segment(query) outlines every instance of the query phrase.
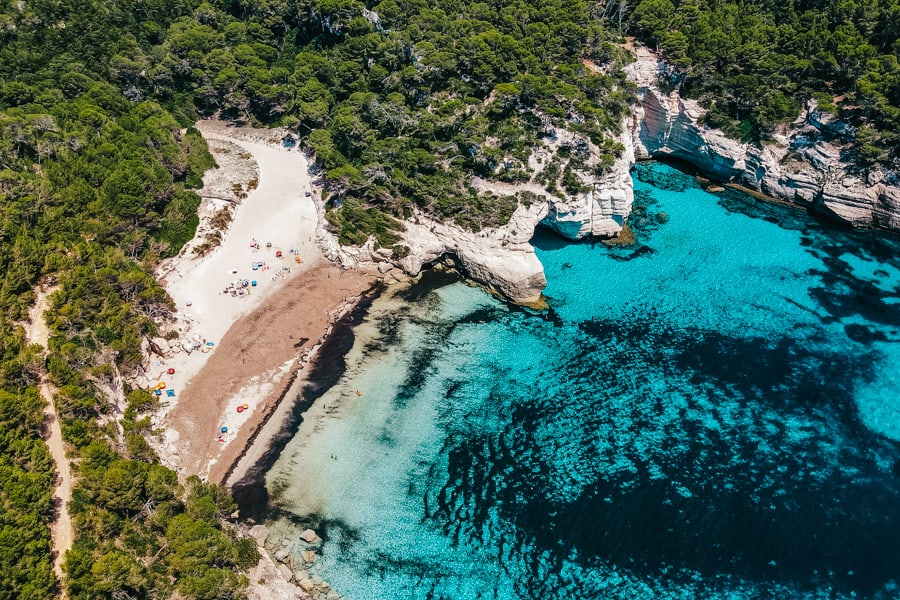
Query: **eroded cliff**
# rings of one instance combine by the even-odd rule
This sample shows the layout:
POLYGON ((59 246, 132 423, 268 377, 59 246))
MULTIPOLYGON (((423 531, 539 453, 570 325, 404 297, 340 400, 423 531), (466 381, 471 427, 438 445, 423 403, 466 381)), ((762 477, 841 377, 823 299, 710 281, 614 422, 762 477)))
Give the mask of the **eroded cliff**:
POLYGON ((863 178, 851 162, 843 158, 840 137, 834 135, 834 128, 840 126, 831 116, 817 111, 814 103, 810 103, 795 122, 766 143, 744 143, 727 137, 719 130, 706 127, 701 121, 705 111, 693 100, 681 98, 677 92, 663 93, 656 84, 662 64, 645 48, 637 47, 637 61, 628 67, 629 76, 637 84, 640 102, 636 110, 635 147, 638 158, 670 156, 685 160, 710 176, 723 181, 739 183, 769 195, 801 204, 857 227, 875 227, 900 231, 900 190, 897 174, 874 171, 863 178))
MULTIPOLYGON (((380 263, 379 269, 389 278, 398 269, 411 276, 418 274, 423 267, 445 258, 452 258, 468 277, 516 303, 530 305, 539 303, 546 281, 543 268, 530 242, 539 223, 573 241, 589 236, 612 237, 619 232, 629 216, 633 199, 633 190, 630 172, 634 164, 633 119, 624 120, 617 140, 622 146, 611 166, 605 169, 594 169, 603 153, 581 136, 562 130, 549 131, 545 144, 535 149, 529 162, 537 176, 530 183, 512 184, 474 178, 470 184, 480 191, 503 196, 516 196, 519 205, 506 225, 477 232, 468 231, 450 222, 439 221, 417 210, 405 221, 400 246, 405 248, 401 255, 390 249, 376 247, 372 239, 360 247, 341 247, 321 217, 318 239, 328 258, 349 268, 365 262, 380 263), (555 160, 560 169, 565 168, 567 159, 560 160, 561 155, 578 152, 584 168, 577 170, 583 191, 573 194, 560 193, 556 180, 539 184, 539 173, 555 160)), ((323 204, 319 209, 322 217, 325 209, 323 204)))

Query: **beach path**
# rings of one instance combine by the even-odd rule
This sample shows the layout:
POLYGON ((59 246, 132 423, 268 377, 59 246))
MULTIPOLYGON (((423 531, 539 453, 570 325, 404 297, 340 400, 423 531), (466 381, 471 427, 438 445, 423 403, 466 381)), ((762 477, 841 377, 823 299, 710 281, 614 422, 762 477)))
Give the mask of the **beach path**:
MULTIPOLYGON (((74 531, 68 508, 68 504, 71 499, 73 482, 72 475, 64 447, 60 424, 53 400, 54 390, 48 380, 47 373, 42 371, 39 386, 40 393, 45 402, 44 419, 48 434, 46 441, 56 467, 54 502, 57 507, 56 519, 50 524, 54 572, 60 584, 60 593, 62 598, 67 598, 65 588, 62 584, 63 578, 62 564, 66 553, 72 546, 74 538, 74 531)), ((49 332, 44 315, 49 295, 57 288, 41 288, 36 289, 36 301, 30 310, 29 321, 25 325, 26 338, 29 344, 39 344, 46 350, 48 346, 49 332)))

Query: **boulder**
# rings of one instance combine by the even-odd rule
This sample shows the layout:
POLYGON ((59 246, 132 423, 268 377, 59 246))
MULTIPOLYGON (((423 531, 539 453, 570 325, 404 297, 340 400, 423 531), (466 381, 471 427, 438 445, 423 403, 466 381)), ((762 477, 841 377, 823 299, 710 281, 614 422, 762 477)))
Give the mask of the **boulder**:
POLYGON ((277 551, 274 555, 275 560, 281 562, 285 562, 289 558, 291 554, 290 550, 286 548, 282 548, 277 551))
POLYGON ((306 529, 301 533, 299 537, 304 541, 310 544, 314 544, 320 542, 321 538, 317 535, 315 531, 311 529, 306 529))
POLYGON ((258 524, 250 528, 249 532, 249 536, 255 540, 258 546, 263 546, 265 543, 269 535, 268 529, 264 525, 258 524))
POLYGON ((155 337, 150 340, 151 347, 156 354, 163 357, 169 356, 171 353, 171 348, 167 340, 161 337, 155 337))
POLYGON ((293 578, 293 574, 291 570, 287 566, 283 564, 279 564, 277 568, 279 574, 287 581, 291 581, 293 578))

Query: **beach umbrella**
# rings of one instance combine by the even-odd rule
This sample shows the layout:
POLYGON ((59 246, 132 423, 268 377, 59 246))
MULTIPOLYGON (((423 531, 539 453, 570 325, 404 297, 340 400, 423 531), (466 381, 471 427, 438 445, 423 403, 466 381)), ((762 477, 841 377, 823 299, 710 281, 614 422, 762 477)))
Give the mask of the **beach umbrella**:
POLYGON ((236 410, 237 410, 238 413, 242 413, 244 409, 244 407, 242 406, 238 406, 236 410))
POLYGON ((167 371, 168 374, 171 375, 175 374, 175 369, 170 367, 167 371))
POLYGON ((226 433, 228 432, 228 428, 226 426, 222 426, 220 432, 222 433, 226 433))
POLYGON ((157 386, 158 389, 162 389, 166 388, 166 383, 161 381, 161 382, 158 383, 157 386))

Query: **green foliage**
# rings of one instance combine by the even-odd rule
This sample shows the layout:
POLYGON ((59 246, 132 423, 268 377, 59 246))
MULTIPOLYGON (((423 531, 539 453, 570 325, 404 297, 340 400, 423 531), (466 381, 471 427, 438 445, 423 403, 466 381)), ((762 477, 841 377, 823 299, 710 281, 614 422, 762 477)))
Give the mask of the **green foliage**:
MULTIPOLYGON (((166 557, 152 557, 166 546, 165 522, 183 509, 174 473, 154 464, 155 456, 143 436, 150 422, 139 414, 150 406, 143 397, 131 397, 119 440, 114 427, 101 427, 96 420, 112 411, 106 399, 95 391, 95 381, 111 384, 119 371, 127 373, 141 363, 141 338, 155 334, 155 322, 169 312, 169 300, 151 275, 158 259, 175 254, 196 230, 198 197, 193 191, 213 161, 197 131, 181 128, 198 114, 194 93, 187 94, 160 47, 172 27, 176 43, 213 50, 217 36, 178 36, 180 16, 185 30, 193 20, 194 0, 143 4, 88 1, 73 3, 4 4, 0 11, 0 149, 0 424, 0 598, 49 598, 56 585, 50 564, 49 521, 53 465, 40 438, 41 405, 34 387, 45 364, 37 349, 26 347, 21 329, 11 327, 9 320, 25 318, 38 280, 51 277, 60 284, 47 312, 51 338, 46 368, 59 391, 56 401, 64 437, 83 469, 71 505, 79 536, 67 561, 71 598, 103 598, 120 589, 137 598, 175 591, 166 557), (127 459, 111 451, 111 442, 124 449, 127 459)), ((231 563, 209 567, 229 571, 221 580, 233 585, 230 594, 241 594, 231 563)), ((251 65, 253 57, 247 52, 237 57, 251 65)))
POLYGON ((864 167, 885 161, 896 165, 900 160, 897 131, 900 124, 900 46, 898 42, 900 1, 849 0, 841 2, 745 2, 738 0, 639 0, 631 11, 631 29, 646 42, 659 48, 678 70, 670 74, 684 92, 716 107, 709 124, 722 127, 728 135, 744 139, 764 139, 778 123, 789 122, 798 115, 802 103, 814 97, 822 111, 834 113, 847 122, 872 130, 857 142, 856 154, 864 167))
POLYGON ((184 487, 179 485, 174 472, 159 465, 120 458, 101 443, 96 442, 84 451, 79 473, 81 483, 70 506, 74 516, 78 537, 65 562, 70 598, 98 598, 117 591, 136 597, 169 596, 176 591, 184 598, 198 599, 243 598, 247 580, 239 571, 255 565, 257 559, 255 541, 235 538, 221 525, 235 509, 234 502, 222 487, 202 483, 196 476, 188 478, 184 487))
MULTIPOLYGON (((507 223, 518 203, 516 196, 475 193, 471 179, 543 185, 550 193, 579 193, 622 152, 610 134, 627 114, 633 90, 619 67, 628 59, 599 19, 609 6, 580 0, 513 0, 489 5, 471 0, 410 1, 306 0, 267 2, 81 0, 74 2, 6 2, 0 12, 0 368, 0 595, 41 598, 52 593, 47 526, 51 464, 37 435, 41 413, 34 386, 44 363, 11 322, 26 317, 37 281, 52 277, 60 284, 47 312, 51 336, 46 367, 58 390, 56 401, 64 436, 78 462, 80 480, 71 502, 79 538, 65 562, 71 598, 101 598, 121 591, 135 597, 223 598, 241 595, 240 569, 252 563, 256 549, 229 536, 221 524, 235 508, 225 492, 190 478, 181 489, 173 472, 159 466, 146 438, 154 398, 128 388, 126 413, 118 419, 97 384, 110 385, 141 365, 141 340, 154 335, 172 307, 151 273, 160 259, 176 254, 196 231, 201 175, 215 163, 191 124, 198 116, 215 114, 247 123, 291 125, 315 156, 334 206, 326 216, 345 244, 361 244, 371 237, 400 257, 407 247, 397 244, 400 220, 418 209, 475 231, 507 223), (533 172, 532 151, 554 141, 562 129, 578 140, 533 172)), ((897 40, 900 11, 896 0, 792 3, 695 0, 643 0, 619 4, 618 19, 630 9, 631 27, 645 40, 660 47, 677 69, 674 82, 710 107, 709 122, 742 139, 759 139, 793 116, 810 96, 855 125, 855 152, 865 167, 896 159, 900 125, 900 45, 897 40)))
POLYGON ((0 574, 0 598, 20 598, 37 599, 50 597, 54 582, 50 561, 50 536, 46 523, 53 515, 52 494, 53 464, 47 448, 40 438, 43 403, 34 387, 15 393, 0 390, 0 574))
POLYGON ((498 227, 508 223, 517 205, 516 197, 507 195, 477 194, 471 192, 465 197, 446 197, 437 202, 435 209, 440 216, 451 219, 460 226, 476 232, 485 228, 498 227))
POLYGON ((401 223, 377 209, 366 206, 357 200, 349 198, 339 208, 328 212, 325 217, 338 230, 340 244, 363 244, 370 236, 374 236, 380 247, 391 247, 399 238, 396 232, 402 229, 401 223))

